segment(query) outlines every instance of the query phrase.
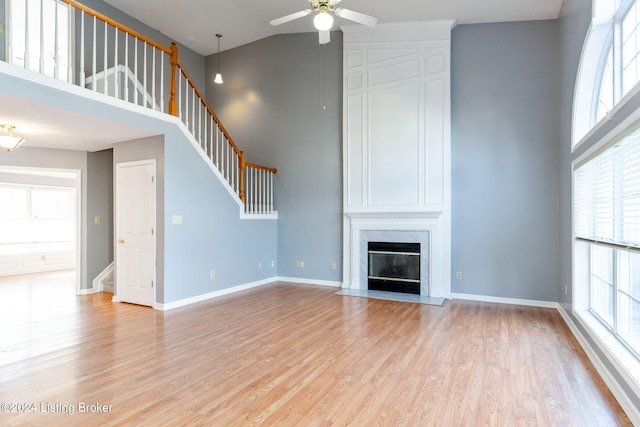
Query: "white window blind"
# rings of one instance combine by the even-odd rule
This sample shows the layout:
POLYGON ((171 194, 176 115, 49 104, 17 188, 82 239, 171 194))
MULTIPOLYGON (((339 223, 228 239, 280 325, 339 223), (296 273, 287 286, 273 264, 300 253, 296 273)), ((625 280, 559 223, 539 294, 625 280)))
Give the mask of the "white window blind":
POLYGON ((640 246, 640 129, 636 129, 619 141, 576 169, 574 176, 574 233, 576 237, 628 246, 640 246))

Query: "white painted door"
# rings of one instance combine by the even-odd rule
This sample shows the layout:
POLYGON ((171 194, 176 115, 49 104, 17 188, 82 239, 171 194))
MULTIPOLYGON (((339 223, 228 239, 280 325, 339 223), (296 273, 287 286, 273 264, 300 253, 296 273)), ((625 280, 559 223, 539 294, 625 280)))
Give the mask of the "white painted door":
POLYGON ((116 300, 148 306, 153 306, 155 302, 155 221, 156 213, 155 160, 117 164, 116 175, 116 300))

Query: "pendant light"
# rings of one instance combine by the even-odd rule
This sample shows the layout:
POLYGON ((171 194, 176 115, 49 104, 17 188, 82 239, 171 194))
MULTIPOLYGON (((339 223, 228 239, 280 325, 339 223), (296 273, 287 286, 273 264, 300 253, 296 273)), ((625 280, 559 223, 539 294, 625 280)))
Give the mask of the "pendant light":
POLYGON ((218 61, 217 68, 217 72, 214 79, 214 83, 218 84, 222 84, 223 83, 223 79, 220 70, 220 39, 223 35, 219 33, 216 35, 218 42, 218 46, 217 63, 218 61))
POLYGON ((5 150, 10 151, 19 147, 25 140, 24 138, 18 135, 14 134, 15 126, 2 124, 0 126, 0 148, 5 150))

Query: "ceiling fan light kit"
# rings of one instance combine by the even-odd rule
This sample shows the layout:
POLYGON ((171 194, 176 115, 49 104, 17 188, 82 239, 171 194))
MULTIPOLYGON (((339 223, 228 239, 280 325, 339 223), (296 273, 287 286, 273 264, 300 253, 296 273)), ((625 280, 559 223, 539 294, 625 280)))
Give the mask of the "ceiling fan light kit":
POLYGON ((341 18, 372 27, 377 24, 377 18, 372 16, 342 8, 336 7, 341 0, 330 0, 326 1, 312 0, 308 0, 312 9, 308 9, 290 14, 270 21, 271 26, 277 26, 306 16, 313 13, 316 14, 313 20, 314 26, 319 32, 319 44, 325 44, 330 42, 330 30, 333 25, 333 17, 330 12, 341 18))
POLYGON ((317 14, 316 15, 313 20, 315 28, 320 31, 326 31, 330 30, 333 25, 333 17, 325 11, 317 14))

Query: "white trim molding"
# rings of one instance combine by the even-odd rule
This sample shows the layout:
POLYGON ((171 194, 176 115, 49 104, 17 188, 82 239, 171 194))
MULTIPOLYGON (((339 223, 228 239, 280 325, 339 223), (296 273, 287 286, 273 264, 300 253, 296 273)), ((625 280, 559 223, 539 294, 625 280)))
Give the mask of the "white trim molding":
POLYGON ((112 278, 115 268, 115 262, 111 262, 106 268, 93 279, 92 292, 90 293, 100 292, 104 290, 103 283, 104 279, 112 278))
POLYGON ((322 286, 341 288, 343 284, 340 282, 330 281, 310 279, 286 277, 278 276, 276 279, 277 281, 282 282, 313 285, 322 286))
POLYGON ((277 278, 269 278, 253 282, 224 289, 179 300, 166 303, 157 303, 154 305, 154 309, 165 311, 212 299, 222 296, 270 284, 275 282, 277 278))
POLYGON ((550 301, 528 300, 524 299, 508 298, 471 294, 454 293, 451 295, 453 299, 456 299, 483 302, 497 303, 502 304, 518 305, 535 307, 556 309, 560 308, 559 303, 550 301))

